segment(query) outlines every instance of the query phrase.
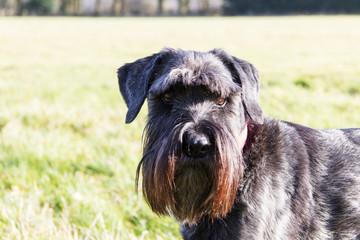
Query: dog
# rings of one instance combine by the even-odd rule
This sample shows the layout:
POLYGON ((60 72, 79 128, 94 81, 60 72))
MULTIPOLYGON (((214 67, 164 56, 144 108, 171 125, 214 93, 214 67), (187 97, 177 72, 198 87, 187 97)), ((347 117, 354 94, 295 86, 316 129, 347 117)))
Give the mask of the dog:
POLYGON ((159 215, 171 215, 179 222, 182 239, 247 239, 360 239, 360 129, 328 130, 318 130, 264 116, 258 101, 260 83, 258 70, 251 64, 220 49, 215 49, 208 52, 186 51, 167 48, 155 54, 124 65, 118 69, 118 82, 122 96, 127 106, 126 123, 130 123, 135 119, 146 99, 148 103, 148 118, 144 133, 144 143, 143 156, 137 168, 136 186, 141 174, 143 195, 153 212, 159 215))

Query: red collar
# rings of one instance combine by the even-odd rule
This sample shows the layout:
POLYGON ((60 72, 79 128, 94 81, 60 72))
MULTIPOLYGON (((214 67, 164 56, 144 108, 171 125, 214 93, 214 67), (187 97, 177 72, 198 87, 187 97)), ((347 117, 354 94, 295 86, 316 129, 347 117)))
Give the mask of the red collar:
POLYGON ((240 147, 242 151, 246 143, 248 134, 248 123, 247 121, 241 133, 240 138, 240 147))
POLYGON ((255 141, 256 136, 258 135, 261 128, 261 124, 255 122, 250 120, 251 121, 247 121, 244 128, 241 133, 240 138, 240 144, 242 151, 246 150, 247 148, 251 148, 255 141))

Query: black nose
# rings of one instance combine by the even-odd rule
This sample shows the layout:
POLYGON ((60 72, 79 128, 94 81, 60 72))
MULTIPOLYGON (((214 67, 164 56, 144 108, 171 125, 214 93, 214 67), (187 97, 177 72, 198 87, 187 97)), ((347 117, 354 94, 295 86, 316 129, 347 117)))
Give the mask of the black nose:
POLYGON ((211 145, 209 139, 205 134, 201 133, 192 132, 190 133, 185 133, 183 137, 183 150, 184 152, 187 156, 196 158, 203 157, 210 151, 211 147, 211 145))

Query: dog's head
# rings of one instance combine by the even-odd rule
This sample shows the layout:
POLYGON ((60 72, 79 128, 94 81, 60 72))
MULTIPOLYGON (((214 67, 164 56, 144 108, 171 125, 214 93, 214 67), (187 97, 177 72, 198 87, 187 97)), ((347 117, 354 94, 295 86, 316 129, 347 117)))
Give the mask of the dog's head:
POLYGON ((173 214, 179 221, 194 224, 203 217, 215 218, 224 216, 230 211, 235 199, 243 170, 242 148, 246 139, 247 121, 263 122, 262 112, 257 100, 260 82, 258 72, 250 63, 232 56, 221 50, 217 49, 207 52, 200 52, 165 49, 161 52, 125 65, 118 70, 118 75, 120 91, 128 107, 126 122, 131 123, 139 112, 146 98, 148 98, 148 121, 145 129, 143 158, 139 164, 137 172, 137 180, 142 167, 142 185, 144 197, 154 212, 158 214, 173 214))

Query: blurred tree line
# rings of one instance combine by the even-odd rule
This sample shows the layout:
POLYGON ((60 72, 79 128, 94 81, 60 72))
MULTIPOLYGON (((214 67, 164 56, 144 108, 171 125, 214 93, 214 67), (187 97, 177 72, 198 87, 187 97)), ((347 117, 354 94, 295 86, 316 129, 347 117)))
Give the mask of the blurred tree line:
POLYGON ((96 16, 139 16, 184 15, 263 15, 288 14, 314 14, 322 13, 326 14, 339 13, 360 13, 360 0, 263 0, 0 0, 0 15, 47 15, 96 16))
POLYGON ((168 15, 219 15, 223 13, 223 4, 224 0, 0 0, 0 15, 16 15, 20 16, 25 15, 57 15, 86 16, 90 15, 97 16, 145 16, 168 15))
POLYGON ((347 13, 360 14, 360 0, 290 0, 292 1, 286 0, 226 0, 224 6, 224 10, 226 14, 231 15, 245 14, 246 15, 259 15, 298 14, 328 14, 347 13))

